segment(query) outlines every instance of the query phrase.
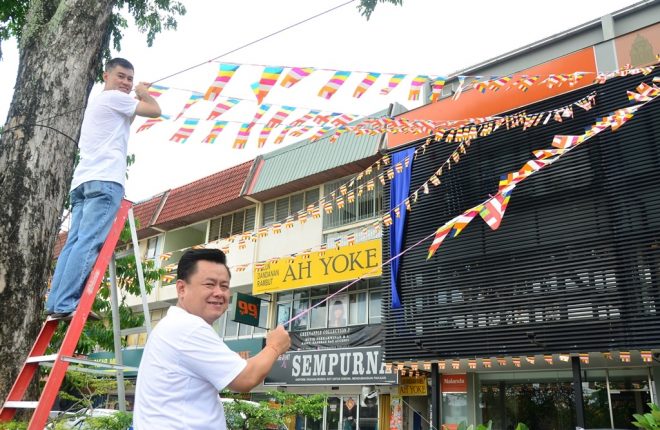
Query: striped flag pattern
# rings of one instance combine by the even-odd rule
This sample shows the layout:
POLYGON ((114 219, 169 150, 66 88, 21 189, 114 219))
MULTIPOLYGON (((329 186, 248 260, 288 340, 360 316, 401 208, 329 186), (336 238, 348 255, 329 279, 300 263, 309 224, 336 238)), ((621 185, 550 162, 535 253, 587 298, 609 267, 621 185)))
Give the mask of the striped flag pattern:
POLYGON ((239 67, 239 65, 233 64, 220 64, 218 73, 214 81, 208 89, 204 95, 205 100, 215 101, 234 74, 239 67))
POLYGON ((330 79, 321 89, 317 95, 326 99, 330 99, 345 82, 352 72, 349 71, 336 71, 330 79))
POLYGON ((202 94, 200 93, 193 92, 184 106, 182 110, 177 116, 175 119, 175 121, 179 119, 189 108, 200 100, 202 99, 202 94))
POLYGON ((250 123, 249 124, 248 131, 259 121, 270 108, 273 105, 269 104, 261 104, 259 107, 257 112, 250 123))
POLYGON ((163 94, 169 87, 162 86, 158 85, 151 85, 148 90, 149 96, 150 94, 153 98, 157 98, 163 94))
POLYGON ((563 149, 567 149, 579 144, 581 140, 581 136, 571 136, 555 135, 552 142, 552 146, 556 148, 563 149))
POLYGON ((443 242, 444 240, 452 229, 455 219, 452 219, 444 225, 440 227, 436 230, 436 233, 432 243, 429 249, 429 252, 426 260, 430 259, 443 242))
POLYGON ((296 107, 282 106, 281 109, 272 116, 267 125, 270 127, 274 127, 284 122, 293 111, 295 111, 296 107))
POLYGON ((415 101, 419 100, 420 95, 423 84, 428 80, 429 80, 428 76, 422 75, 418 75, 412 80, 408 97, 408 100, 415 101))
POLYGON ((432 82, 431 86, 432 88, 432 92, 430 97, 430 101, 433 102, 437 102, 440 98, 441 94, 446 82, 446 77, 435 77, 432 82))
POLYGON ((200 120, 191 118, 185 120, 183 125, 179 129, 169 140, 179 143, 185 143, 192 134, 199 121, 200 120))
POLYGON ((171 116, 167 115, 161 115, 160 117, 156 118, 150 118, 145 121, 136 131, 136 133, 138 133, 146 130, 150 128, 154 125, 165 120, 169 120, 171 116))
POLYGON ((243 149, 247 143, 250 131, 250 125, 247 123, 243 123, 240 128, 236 138, 233 145, 233 149, 243 149))
POLYGON ((252 86, 253 91, 257 99, 257 103, 261 104, 263 100, 277 82, 278 79, 284 68, 280 66, 268 66, 263 69, 262 75, 258 83, 253 83, 252 86))
POLYGON ((515 185, 507 189, 500 192, 490 199, 485 202, 482 209, 480 210, 479 214, 492 230, 497 230, 499 227, 506 209, 510 200, 510 196, 515 186, 515 185))
POLYGON ((228 122, 226 121, 216 121, 210 133, 204 138, 202 142, 204 143, 208 143, 213 144, 218 136, 224 129, 226 126, 228 122))
POLYGON ((390 79, 387 86, 381 89, 380 92, 381 95, 386 95, 396 88, 405 77, 407 75, 403 74, 394 74, 390 79))
POLYGON ((314 68, 309 67, 305 68, 292 68, 285 76, 282 80, 280 85, 285 88, 289 88, 299 82, 300 80, 309 75, 314 71, 314 68))
POLYGON ((356 88, 353 94, 353 97, 360 98, 376 81, 380 75, 380 73, 375 73, 371 72, 373 73, 368 73, 366 77, 362 81, 356 88))
POLYGON ((208 116, 207 120, 215 120, 219 116, 223 114, 239 103, 241 101, 238 99, 230 98, 223 102, 219 102, 208 116))
POLYGON ((449 233, 449 237, 453 238, 457 237, 461 232, 472 220, 480 211, 482 207, 481 204, 477 206, 468 210, 462 214, 455 218, 451 231, 449 233))

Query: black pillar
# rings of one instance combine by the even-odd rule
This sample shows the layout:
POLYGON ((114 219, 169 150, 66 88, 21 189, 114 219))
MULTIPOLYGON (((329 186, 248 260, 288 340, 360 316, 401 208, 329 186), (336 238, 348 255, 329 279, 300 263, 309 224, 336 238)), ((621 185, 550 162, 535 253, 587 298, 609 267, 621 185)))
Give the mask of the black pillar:
POLYGON ((438 363, 432 363, 431 366, 431 423, 432 429, 440 430, 440 379, 438 363))
POLYGON ((580 359, 576 356, 571 357, 573 376, 573 386, 575 399, 576 421, 576 426, 583 428, 586 427, 583 398, 582 383, 580 359))

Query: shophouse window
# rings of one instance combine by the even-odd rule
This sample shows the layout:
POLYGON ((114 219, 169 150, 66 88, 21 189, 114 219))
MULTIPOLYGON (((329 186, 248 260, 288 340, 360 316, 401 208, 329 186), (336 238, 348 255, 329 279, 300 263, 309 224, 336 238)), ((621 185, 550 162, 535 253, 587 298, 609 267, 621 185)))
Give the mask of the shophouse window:
POLYGON ((246 231, 252 231, 255 226, 256 207, 252 207, 247 209, 224 215, 210 221, 209 237, 208 240, 209 242, 230 237, 232 235, 239 234, 246 231))
POLYGON ((297 290, 279 294, 277 298, 277 316, 278 324, 282 324, 312 306, 312 310, 294 321, 292 325, 285 325, 286 330, 300 331, 310 329, 316 329, 381 323, 381 282, 379 278, 365 280, 361 280, 346 291, 339 292, 347 283, 343 283, 326 286, 297 290), (334 293, 331 299, 327 298, 334 293))
POLYGON ((159 248, 159 243, 161 236, 154 236, 156 237, 149 238, 147 241, 147 249, 145 257, 147 259, 154 259, 156 256, 158 252, 159 248))
MULTIPOLYGON (((344 207, 338 208, 335 203, 332 214, 324 213, 324 229, 329 229, 376 217, 380 212, 382 208, 382 198, 383 190, 381 182, 376 177, 374 181, 374 190, 367 191, 365 183, 362 194, 358 196, 357 187, 353 190, 355 194, 355 201, 349 204, 347 197, 343 195, 344 203, 344 207)), ((340 196, 340 187, 350 181, 350 178, 344 178, 340 180, 326 184, 324 191, 326 196, 330 196, 334 190, 335 197, 340 196)))
POLYGON ((318 202, 319 198, 319 188, 313 189, 298 193, 272 201, 264 203, 262 220, 261 225, 266 226, 278 222, 282 222, 288 217, 292 215, 295 217, 298 212, 311 204, 318 202))

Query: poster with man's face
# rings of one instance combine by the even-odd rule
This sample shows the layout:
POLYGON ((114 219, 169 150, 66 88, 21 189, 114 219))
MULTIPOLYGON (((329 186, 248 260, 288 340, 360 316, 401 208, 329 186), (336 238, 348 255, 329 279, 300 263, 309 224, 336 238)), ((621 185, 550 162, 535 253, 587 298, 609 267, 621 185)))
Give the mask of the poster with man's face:
POLYGON ((348 311, 347 313, 348 296, 343 295, 334 297, 330 302, 328 312, 328 327, 342 327, 347 326, 348 322, 348 311))

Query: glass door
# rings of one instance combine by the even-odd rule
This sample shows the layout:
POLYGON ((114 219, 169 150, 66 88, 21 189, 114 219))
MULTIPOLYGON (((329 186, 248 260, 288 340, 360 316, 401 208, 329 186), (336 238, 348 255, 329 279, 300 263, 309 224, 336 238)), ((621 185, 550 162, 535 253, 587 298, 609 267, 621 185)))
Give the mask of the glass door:
POLYGON ((611 413, 613 424, 613 428, 630 429, 636 428, 630 424, 631 418, 633 414, 643 414, 648 412, 647 403, 653 401, 650 390, 649 377, 647 369, 624 369, 620 370, 609 370, 608 372, 611 413))
POLYGON ((326 430, 341 430, 340 426, 341 420, 341 399, 338 397, 328 397, 327 403, 326 414, 326 430))

